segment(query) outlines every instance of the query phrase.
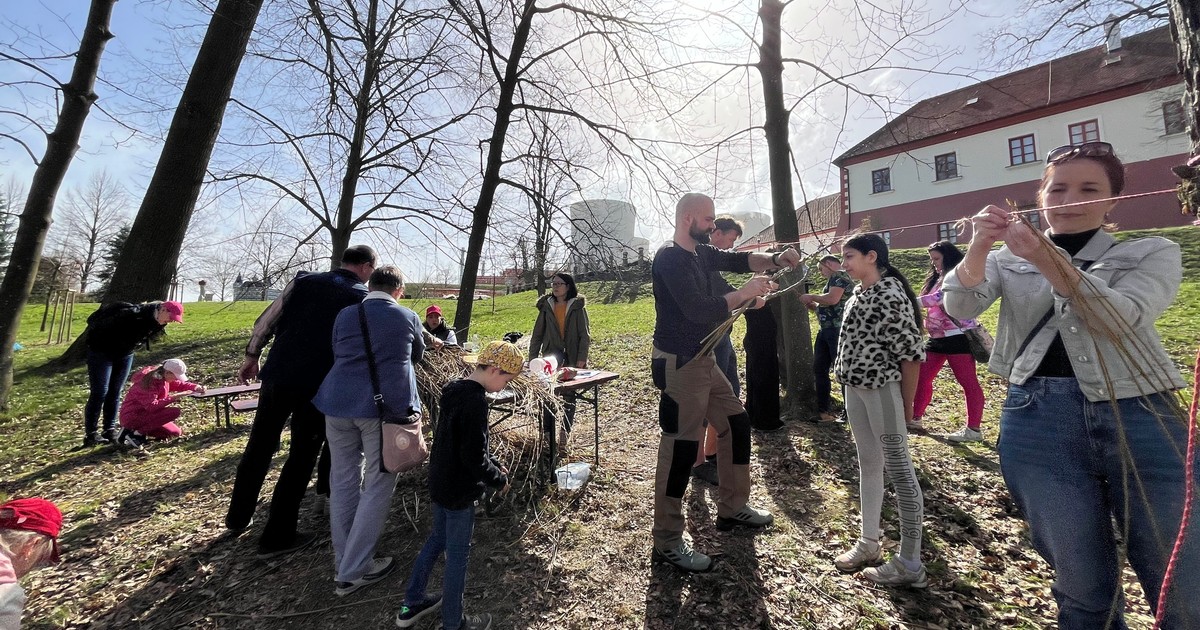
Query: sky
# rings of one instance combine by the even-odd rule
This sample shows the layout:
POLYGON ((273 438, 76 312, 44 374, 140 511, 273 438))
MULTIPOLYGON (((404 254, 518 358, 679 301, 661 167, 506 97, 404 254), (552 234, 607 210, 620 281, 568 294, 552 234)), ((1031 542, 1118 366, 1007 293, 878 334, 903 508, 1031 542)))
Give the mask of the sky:
MULTIPOLYGON (((790 136, 797 170, 796 203, 836 191, 838 178, 832 159, 879 128, 887 120, 918 101, 996 74, 1001 68, 990 58, 992 34, 1007 28, 1022 9, 1019 0, 971 0, 965 7, 954 0, 886 1, 873 4, 844 1, 794 0, 784 14, 784 55, 807 58, 827 69, 848 73, 872 65, 877 68, 853 76, 854 88, 877 95, 873 101, 847 94, 846 90, 826 89, 794 105, 790 136), (916 32, 911 38, 898 37, 900 28, 916 32)), ((114 8, 111 40, 101 62, 100 100, 86 123, 80 150, 67 175, 63 191, 82 186, 97 170, 106 170, 130 189, 134 212, 153 170, 166 128, 208 17, 186 0, 122 0, 114 8)), ((771 212, 765 140, 758 131, 700 156, 678 154, 683 185, 714 195, 720 211, 771 212)), ((738 69, 690 101, 680 112, 681 120, 648 119, 637 129, 651 137, 673 138, 681 127, 718 138, 761 122, 761 88, 753 71, 738 69)), ((24 52, 38 51, 47 56, 76 49, 88 4, 82 0, 9 3, 0 19, 0 42, 12 42, 24 52)), ((722 3, 693 0, 676 8, 681 13, 720 12, 689 33, 677 33, 676 40, 690 43, 688 56, 734 63, 754 62, 755 53, 743 33, 755 31, 757 2, 722 3)), ((639 193, 630 173, 609 173, 588 183, 582 197, 621 197, 639 206, 639 235, 656 244, 669 236, 669 200, 639 193)), ((427 231, 401 231, 367 240, 404 268, 430 273, 434 239, 443 255, 465 237, 431 237, 427 231)), ((211 233, 199 240, 214 242, 248 229, 255 211, 223 198, 210 202, 196 215, 211 233)), ((23 90, 0 89, 0 110, 16 110, 43 119, 55 108, 50 91, 27 85, 23 90)), ((0 176, 28 185, 35 167, 25 149, 0 137, 0 176)), ((805 91, 817 77, 811 70, 789 69, 785 74, 785 90, 792 95, 805 91)), ((0 81, 31 76, 11 63, 0 63, 0 81)), ((63 81, 70 73, 69 63, 44 62, 63 81)), ((45 146, 27 129, 20 133, 39 156, 45 146)), ((234 97, 255 91, 240 74, 234 97)), ((0 120, 0 132, 13 132, 12 124, 0 120)), ((225 134, 234 133, 227 118, 225 134)))

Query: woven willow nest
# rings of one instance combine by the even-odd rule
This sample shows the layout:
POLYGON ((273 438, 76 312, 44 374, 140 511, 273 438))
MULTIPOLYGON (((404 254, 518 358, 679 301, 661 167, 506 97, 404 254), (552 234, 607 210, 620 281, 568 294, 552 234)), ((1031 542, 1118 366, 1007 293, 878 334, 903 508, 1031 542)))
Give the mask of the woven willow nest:
MULTIPOLYGON (((563 412, 563 400, 542 380, 527 373, 521 373, 511 381, 505 391, 514 394, 512 402, 507 404, 513 411, 512 415, 501 420, 503 411, 493 409, 489 415, 489 425, 492 438, 490 444, 493 455, 509 469, 514 489, 527 485, 536 480, 533 471, 537 466, 543 444, 540 434, 543 414, 548 412, 561 419, 563 412)), ((449 382, 469 376, 475 367, 464 360, 464 355, 458 348, 442 348, 427 351, 415 370, 419 392, 423 405, 432 415, 437 413, 442 388, 449 382)))

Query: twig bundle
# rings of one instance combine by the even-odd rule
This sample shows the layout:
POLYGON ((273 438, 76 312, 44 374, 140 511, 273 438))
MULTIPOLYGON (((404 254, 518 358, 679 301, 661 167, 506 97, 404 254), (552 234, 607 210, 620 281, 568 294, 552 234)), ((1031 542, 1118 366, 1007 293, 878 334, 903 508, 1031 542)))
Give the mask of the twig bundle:
MULTIPOLYGON (((521 373, 511 381, 505 391, 513 394, 511 405, 512 415, 499 421, 493 412, 491 433, 493 437, 491 446, 494 455, 513 473, 522 473, 534 469, 541 452, 542 438, 541 433, 542 417, 546 412, 560 419, 563 413, 563 400, 554 390, 553 383, 548 384, 527 373, 521 373)), ((419 393, 426 408, 436 415, 442 389, 446 384, 469 375, 475 367, 464 360, 464 355, 456 348, 445 348, 427 351, 415 369, 419 393)), ((512 474, 514 489, 532 482, 535 477, 527 474, 512 474)))
MULTIPOLYGON (((737 319, 754 304, 754 300, 749 300, 732 311, 730 316, 703 339, 699 355, 702 356, 712 352, 716 345, 732 328, 737 319)), ((790 291, 802 286, 808 275, 809 269, 805 264, 797 268, 801 270, 800 277, 797 281, 786 287, 767 294, 763 299, 768 302, 790 291)), ((784 268, 766 275, 773 281, 783 276, 788 270, 784 268)))

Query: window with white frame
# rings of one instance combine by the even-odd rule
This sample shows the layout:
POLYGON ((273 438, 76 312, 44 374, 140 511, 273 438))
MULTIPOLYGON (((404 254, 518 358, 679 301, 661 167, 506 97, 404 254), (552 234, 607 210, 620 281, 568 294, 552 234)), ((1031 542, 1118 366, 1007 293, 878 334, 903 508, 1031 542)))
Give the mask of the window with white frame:
POLYGON ((957 243, 958 236, 955 223, 953 222, 946 223, 942 223, 937 225, 938 233, 938 240, 940 241, 944 240, 953 243, 957 243))
POLYGON ((1038 162, 1036 151, 1034 135, 1027 135, 1009 139, 1010 165, 1015 166, 1028 163, 1038 162))
POLYGON ((877 193, 886 192, 892 190, 890 179, 890 167, 872 171, 872 190, 873 194, 877 193))
POLYGON ((935 156, 935 180, 943 180, 958 177, 956 153, 953 152, 935 156))
POLYGON ((886 245, 890 247, 891 243, 891 235, 890 231, 885 231, 878 233, 884 241, 886 245))
POLYGON ((1171 101, 1163 102, 1162 107, 1164 126, 1164 131, 1166 135, 1181 133, 1186 131, 1186 121, 1184 109, 1180 100, 1176 99, 1171 101))
POLYGON ((1093 142, 1101 140, 1098 128, 1098 122, 1095 118, 1091 120, 1085 121, 1068 125, 1069 136, 1071 145, 1079 145, 1088 142, 1093 142))

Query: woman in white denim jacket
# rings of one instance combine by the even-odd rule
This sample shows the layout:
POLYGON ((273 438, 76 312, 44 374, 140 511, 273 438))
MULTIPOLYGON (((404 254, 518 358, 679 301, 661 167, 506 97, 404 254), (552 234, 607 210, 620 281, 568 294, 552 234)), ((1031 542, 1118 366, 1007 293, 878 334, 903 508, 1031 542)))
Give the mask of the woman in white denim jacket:
MULTIPOLYGON (((1055 248, 1046 247, 1026 224, 1010 221, 1010 213, 992 205, 972 217, 973 235, 965 260, 948 274, 943 286, 946 312, 960 319, 976 317, 1002 297, 995 347, 988 369, 1011 382, 1001 417, 1000 457, 1005 483, 1028 521, 1034 547, 1057 572, 1053 587, 1061 630, 1125 628, 1119 557, 1112 519, 1126 542, 1127 556, 1154 610, 1182 514, 1185 489, 1184 455, 1188 428, 1172 412, 1167 398, 1186 384, 1163 347, 1153 323, 1173 302, 1181 281, 1181 248, 1166 239, 1153 237, 1117 242, 1101 229, 1124 186, 1124 168, 1108 143, 1096 142, 1051 150, 1038 194, 1055 248), (1088 300, 1090 317, 1084 317, 1079 300, 1088 300), (1097 203, 1061 208, 1055 206, 1089 201, 1097 203), (992 252, 992 245, 1001 240, 1006 246, 992 252)), ((1162 628, 1200 628, 1200 528, 1193 527, 1176 565, 1162 628)))

